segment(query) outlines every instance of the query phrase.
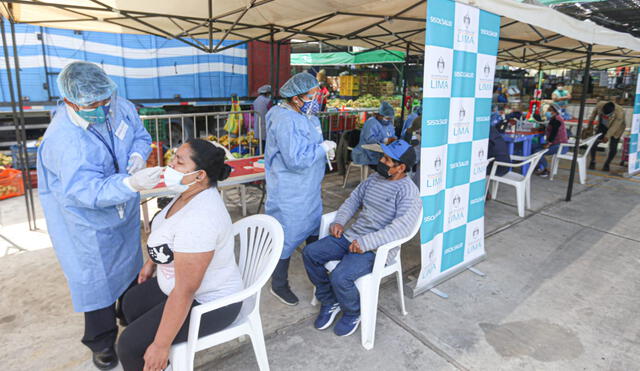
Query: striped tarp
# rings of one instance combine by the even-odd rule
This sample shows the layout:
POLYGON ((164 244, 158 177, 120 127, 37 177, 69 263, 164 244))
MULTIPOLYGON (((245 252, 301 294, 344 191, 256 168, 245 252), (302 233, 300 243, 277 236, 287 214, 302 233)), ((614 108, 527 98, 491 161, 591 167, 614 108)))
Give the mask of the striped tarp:
MULTIPOLYGON (((112 77, 119 87, 118 93, 130 99, 173 99, 178 96, 183 99, 196 98, 228 97, 232 94, 247 96, 247 50, 245 44, 213 54, 208 54, 177 41, 148 35, 117 34, 85 31, 81 32, 22 24, 17 24, 16 37, 21 74, 23 95, 33 102, 50 101, 45 83, 49 84, 52 97, 59 96, 56 83, 57 73, 70 62, 80 60, 97 63, 112 77), (45 59, 49 75, 45 74, 45 59)), ((4 52, 0 48, 0 101, 9 102, 10 98, 7 84, 4 52)), ((13 53, 9 25, 5 30, 9 44, 9 57, 13 69, 13 53)), ((238 41, 229 41, 222 44, 227 45, 238 41)))

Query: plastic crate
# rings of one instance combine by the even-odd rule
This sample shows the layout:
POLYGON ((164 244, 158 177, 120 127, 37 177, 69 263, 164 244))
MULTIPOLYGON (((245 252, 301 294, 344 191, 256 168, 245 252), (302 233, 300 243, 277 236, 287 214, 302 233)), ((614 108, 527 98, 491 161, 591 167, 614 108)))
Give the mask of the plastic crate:
MULTIPOLYGON (((151 136, 153 141, 168 141, 168 131, 169 119, 158 119, 157 132, 156 131, 156 119, 146 119, 142 121, 144 126, 151 136)), ((163 108, 158 108, 144 107, 139 109, 139 115, 143 116, 146 115, 162 115, 167 113, 163 108)))
POLYGON ((20 196, 24 194, 24 185, 22 179, 22 172, 18 170, 14 169, 4 169, 0 174, 0 201, 8 198, 20 196))
MULTIPOLYGON (((25 168, 24 164, 19 161, 19 149, 18 145, 11 145, 10 148, 12 160, 12 167, 16 169, 24 170, 25 168)), ((26 168, 31 169, 35 169, 37 165, 37 147, 27 147, 28 162, 26 168)))

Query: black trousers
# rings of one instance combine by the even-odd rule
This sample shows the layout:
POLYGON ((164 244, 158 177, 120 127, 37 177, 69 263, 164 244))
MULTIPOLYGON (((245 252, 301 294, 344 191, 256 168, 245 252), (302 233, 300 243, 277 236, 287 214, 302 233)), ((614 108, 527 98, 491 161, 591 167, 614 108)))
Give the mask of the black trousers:
MULTIPOLYGON (((121 311, 122 301, 124 296, 127 291, 125 291, 115 303, 107 307, 93 311, 88 312, 84 312, 85 326, 84 336, 80 341, 94 352, 98 352, 114 346, 118 332, 118 328, 116 322, 117 318, 123 318, 121 311)), ((130 284, 129 289, 137 284, 137 278, 130 284)))
MULTIPOLYGON (((122 311, 125 319, 129 324, 120 336, 117 346, 117 352, 124 371, 138 371, 143 369, 144 363, 143 357, 147 348, 153 341, 160 323, 167 297, 160 289, 156 278, 147 280, 143 283, 132 288, 126 293, 123 302, 122 311)), ((219 331, 229 326, 237 317, 240 311, 242 302, 223 307, 203 315, 200 327, 200 336, 208 335, 219 331)), ((187 340, 190 315, 189 313, 173 342, 179 343, 187 340)), ((192 307, 200 304, 194 300, 192 307)))
MULTIPOLYGON (((606 160, 604 166, 608 166, 615 157, 617 153, 620 138, 616 138, 610 137, 609 142, 608 155, 606 160)), ((598 125, 596 134, 602 133, 602 135, 594 144, 591 150, 590 157, 590 162, 594 165, 596 162, 596 158, 597 148, 600 142, 601 142, 601 138, 605 135, 608 129, 603 125, 598 125)))

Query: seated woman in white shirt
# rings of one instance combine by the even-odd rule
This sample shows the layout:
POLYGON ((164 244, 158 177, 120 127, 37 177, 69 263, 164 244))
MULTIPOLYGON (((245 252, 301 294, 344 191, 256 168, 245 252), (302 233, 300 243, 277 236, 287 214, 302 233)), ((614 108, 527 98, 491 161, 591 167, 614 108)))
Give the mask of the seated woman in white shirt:
MULTIPOLYGON (((235 260, 231 218, 216 187, 217 182, 226 179, 232 169, 224 163, 225 155, 223 150, 204 140, 193 139, 179 147, 174 158, 165 171, 164 178, 166 184, 180 192, 153 220, 151 233, 147 243, 148 260, 140 272, 137 285, 131 288, 125 295, 122 302, 122 311, 125 319, 129 324, 120 337, 117 346, 117 352, 125 371, 160 370, 166 368, 171 344, 187 341, 190 310, 194 306, 236 293, 243 288, 241 275, 235 260), (152 277, 157 267, 157 277, 152 277)), ((205 314, 200 327, 200 336, 211 334, 228 327, 238 316, 242 303, 238 302, 205 314)))

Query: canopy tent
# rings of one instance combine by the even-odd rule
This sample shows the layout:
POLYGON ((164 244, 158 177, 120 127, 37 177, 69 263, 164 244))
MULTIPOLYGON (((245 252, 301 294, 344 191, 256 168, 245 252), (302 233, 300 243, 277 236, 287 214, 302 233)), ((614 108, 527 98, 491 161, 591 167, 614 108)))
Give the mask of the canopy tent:
POLYGON ((360 53, 337 52, 333 53, 297 53, 291 54, 291 65, 307 66, 330 65, 346 65, 369 64, 396 63, 405 63, 405 53, 397 51, 377 50, 360 53))
MULTIPOLYGON (((297 0, 245 0, 238 2, 218 0, 185 0, 178 2, 161 2, 154 0, 127 1, 123 0, 4 0, 0 12, 14 21, 54 27, 121 33, 145 33, 174 38, 204 51, 216 52, 232 46, 222 46, 221 40, 231 39, 243 44, 252 40, 279 41, 295 39, 338 45, 359 46, 375 50, 384 49, 422 53, 424 49, 426 1, 406 0, 356 0, 301 2, 297 0), (208 43, 199 40, 208 37, 208 43)), ((587 44, 593 44, 592 55, 594 68, 603 68, 640 63, 640 41, 629 34, 613 31, 588 21, 581 21, 550 8, 508 0, 459 0, 466 3, 502 16, 498 64, 527 68, 537 67, 541 61, 550 68, 577 68, 587 53, 587 44)))
MULTIPOLYGON (((14 61, 4 57, 9 85, 13 87, 11 65, 15 67, 16 93, 11 89, 17 140, 21 147, 20 160, 26 160, 24 118, 20 85, 19 60, 15 47, 14 23, 29 23, 43 26, 92 31, 150 34, 175 39, 206 52, 214 53, 251 41, 286 42, 296 39, 333 45, 359 46, 372 50, 398 50, 406 53, 423 54, 425 37, 426 0, 337 0, 315 1, 285 0, 192 0, 172 1, 138 0, 1 0, 0 16, 10 19, 13 39, 14 61), (224 40, 237 40, 237 44, 223 45, 224 40)), ((628 34, 611 30, 588 21, 581 21, 547 7, 508 0, 456 0, 501 16, 501 27, 498 64, 528 68, 585 68, 583 81, 587 81, 588 72, 593 59, 593 68, 604 68, 640 64, 640 40, 628 34)), ((574 149, 574 154, 566 199, 570 201, 578 151, 574 149)), ((579 145, 586 93, 583 93, 579 118, 576 149, 579 145)), ((29 215, 35 215, 32 197, 27 196, 26 201, 29 215)), ((7 57, 7 43, 2 32, 4 50, 7 57)), ((26 184, 31 183, 28 177, 23 179, 26 184)))

